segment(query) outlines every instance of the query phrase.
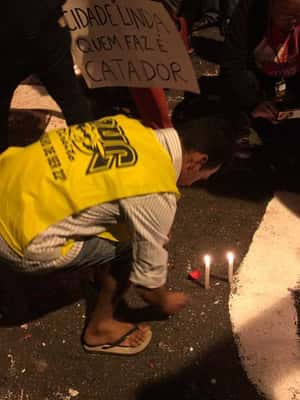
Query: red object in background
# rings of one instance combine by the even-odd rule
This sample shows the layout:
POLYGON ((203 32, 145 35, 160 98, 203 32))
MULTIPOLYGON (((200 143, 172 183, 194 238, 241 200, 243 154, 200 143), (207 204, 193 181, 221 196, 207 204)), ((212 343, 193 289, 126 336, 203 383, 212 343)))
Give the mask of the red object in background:
POLYGON ((166 96, 163 88, 136 88, 131 87, 129 90, 134 101, 142 121, 145 125, 154 129, 160 129, 173 127, 169 113, 169 108, 166 96))
MULTIPOLYGON (((167 98, 164 89, 160 87, 151 87, 147 88, 139 87, 128 87, 129 92, 134 102, 139 115, 139 117, 144 125, 153 129, 159 129, 172 128, 173 126, 170 114, 169 106, 167 98)), ((75 75, 81 76, 80 69, 75 75)))
POLYGON ((187 22, 184 17, 172 16, 172 17, 174 21, 178 27, 178 30, 180 34, 185 46, 187 51, 190 53, 192 50, 191 42, 187 22))
MULTIPOLYGON (((145 125, 154 129, 160 129, 173 127, 170 115, 168 101, 163 88, 154 87, 146 88, 130 87, 129 90, 139 113, 140 118, 145 125)), ((170 13, 177 27, 188 53, 192 51, 188 28, 186 20, 182 17, 178 17, 172 13, 170 13)))
POLYGON ((193 269, 195 270, 191 271, 188 275, 190 279, 195 280, 199 280, 201 277, 201 271, 198 269, 193 269))

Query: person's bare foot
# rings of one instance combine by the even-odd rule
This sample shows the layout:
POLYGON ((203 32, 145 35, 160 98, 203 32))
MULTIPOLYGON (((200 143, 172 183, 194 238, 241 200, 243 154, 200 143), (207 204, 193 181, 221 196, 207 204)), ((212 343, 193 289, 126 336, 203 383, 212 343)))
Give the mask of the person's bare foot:
POLYGON ((151 305, 158 306, 162 312, 168 315, 172 315, 182 310, 188 303, 189 298, 184 292, 174 291, 170 291, 164 286, 154 289, 149 289, 141 287, 137 287, 137 291, 144 301, 151 305))
POLYGON ((178 312, 185 308, 188 303, 189 298, 188 297, 184 292, 174 291, 175 292, 169 291, 171 292, 167 292, 161 304, 161 309, 165 314, 170 315, 176 314, 178 312))
MULTIPOLYGON (((125 335, 134 328, 133 324, 118 321, 114 320, 109 320, 111 321, 104 322, 100 325, 98 325, 96 329, 89 326, 86 329, 83 338, 84 342, 88 345, 92 346, 104 344, 109 344, 113 343, 125 335)), ((131 347, 135 347, 141 344, 145 339, 146 334, 150 329, 150 327, 146 325, 139 325, 137 329, 127 336, 119 345, 131 347)))

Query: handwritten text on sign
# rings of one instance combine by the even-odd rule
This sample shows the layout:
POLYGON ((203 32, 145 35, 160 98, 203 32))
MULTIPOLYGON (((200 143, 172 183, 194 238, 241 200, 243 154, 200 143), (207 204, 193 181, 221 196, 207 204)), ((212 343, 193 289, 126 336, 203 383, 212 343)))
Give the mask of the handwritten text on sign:
POLYGON ((162 5, 158 3, 145 0, 113 0, 109 1, 93 0, 68 0, 64 7, 65 17, 73 38, 73 53, 76 61, 89 87, 93 88, 107 86, 163 87, 174 88, 198 92, 198 86, 192 64, 181 39, 172 20, 162 5))

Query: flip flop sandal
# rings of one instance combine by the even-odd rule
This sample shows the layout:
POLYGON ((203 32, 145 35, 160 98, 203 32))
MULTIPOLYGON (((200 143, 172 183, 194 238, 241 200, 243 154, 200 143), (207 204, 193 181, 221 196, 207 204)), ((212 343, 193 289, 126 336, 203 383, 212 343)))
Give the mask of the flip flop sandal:
POLYGON ((134 347, 121 345, 122 342, 133 333, 139 329, 139 326, 136 325, 125 334, 114 342, 112 343, 100 345, 89 345, 83 342, 83 347, 86 352, 91 353, 103 353, 121 355, 134 355, 139 353, 143 351, 149 344, 151 340, 152 336, 152 331, 150 330, 145 333, 144 341, 137 346, 134 347))

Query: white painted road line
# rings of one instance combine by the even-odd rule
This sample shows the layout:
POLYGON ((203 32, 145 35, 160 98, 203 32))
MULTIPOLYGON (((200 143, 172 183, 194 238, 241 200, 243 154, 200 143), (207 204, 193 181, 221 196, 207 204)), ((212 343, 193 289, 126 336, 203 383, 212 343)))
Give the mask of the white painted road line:
POLYGON ((276 197, 270 202, 260 226, 255 234, 248 252, 236 276, 229 305, 233 331, 236 337, 242 362, 251 381, 271 400, 300 400, 300 346, 297 331, 296 311, 293 299, 289 289, 295 287, 300 278, 300 196, 289 193, 278 193, 276 197))

